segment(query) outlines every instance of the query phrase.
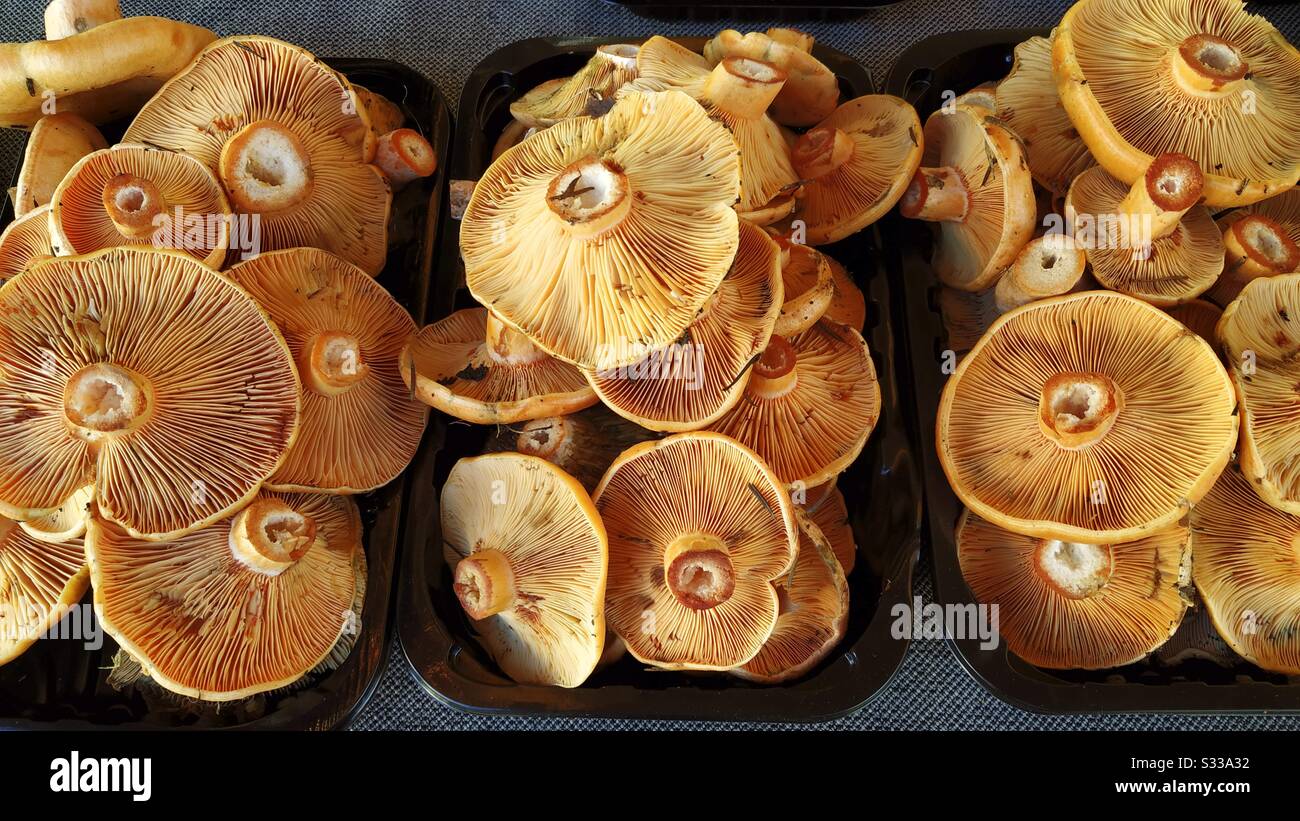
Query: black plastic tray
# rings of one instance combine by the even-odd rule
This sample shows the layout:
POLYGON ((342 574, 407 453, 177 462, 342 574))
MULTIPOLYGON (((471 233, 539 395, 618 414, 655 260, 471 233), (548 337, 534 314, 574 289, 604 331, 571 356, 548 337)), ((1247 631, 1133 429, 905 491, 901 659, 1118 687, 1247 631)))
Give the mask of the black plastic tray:
POLYGON ((835 21, 855 18, 875 8, 892 5, 903 0, 823 0, 819 3, 808 0, 703 0, 691 3, 656 0, 604 0, 604 2, 625 7, 639 15, 659 19, 681 19, 708 20, 724 18, 749 19, 775 19, 787 21, 816 20, 835 21))
MULTIPOLYGON (((340 669, 322 676, 310 676, 292 689, 220 705, 177 699, 149 682, 118 691, 106 682, 117 645, 105 634, 102 649, 86 653, 79 641, 40 640, 19 658, 0 668, 0 729, 195 728, 263 729, 329 729, 347 723, 371 696, 385 660, 392 629, 392 587, 398 561, 403 496, 408 479, 405 474, 386 487, 357 498, 365 528, 368 580, 358 642, 340 669)), ((430 287, 433 254, 444 208, 446 169, 452 134, 451 113, 441 93, 429 80, 407 66, 384 60, 348 58, 325 61, 354 81, 399 103, 414 127, 433 143, 440 160, 436 177, 409 186, 394 197, 393 242, 380 280, 419 322, 424 322, 430 287)), ((12 221, 12 208, 7 197, 0 209, 0 228, 12 221)), ((110 140, 122 134, 126 121, 103 129, 110 140)), ((83 605, 92 600, 88 590, 83 605)))
MULTIPOLYGON (((970 674, 995 696, 1028 710, 1051 713, 1113 712, 1279 712, 1300 710, 1300 686, 1288 686, 1286 676, 1270 674, 1244 662, 1229 670, 1205 661, 1188 661, 1170 668, 1150 661, 1102 671, 1055 671, 1034 667, 1002 647, 982 651, 978 639, 951 641, 957 655, 970 674)), ((891 236, 896 237, 889 264, 904 280, 908 342, 916 391, 915 405, 922 436, 929 543, 933 560, 937 602, 967 604, 976 601, 961 573, 954 544, 954 528, 963 506, 949 488, 935 450, 935 419, 945 378, 939 363, 947 346, 943 324, 934 300, 938 282, 929 265, 930 235, 926 225, 894 216, 891 236)), ((1030 37, 1049 33, 1036 28, 947 33, 925 39, 908 48, 894 64, 886 84, 887 91, 913 102, 922 121, 942 104, 944 92, 962 93, 984 81, 999 80, 1011 68, 1014 45, 1030 37)))
MULTIPOLYGON (((883 391, 882 417, 861 458, 840 479, 860 551, 851 579, 851 609, 847 636, 841 647, 808 676, 784 686, 758 687, 724 675, 704 676, 642 669, 631 656, 592 677, 584 686, 572 690, 516 685, 501 675, 475 641, 450 586, 450 574, 442 558, 438 503, 441 486, 456 459, 477 453, 488 433, 435 413, 431 436, 413 467, 398 617, 399 638, 419 682, 435 697, 451 706, 478 713, 583 716, 614 718, 811 722, 839 717, 864 705, 885 685, 901 663, 908 642, 890 637, 891 606, 910 599, 913 569, 919 554, 921 499, 903 392, 896 373, 892 316, 896 288, 881 268, 880 234, 870 229, 826 249, 854 273, 869 302, 866 332, 883 391)), ((484 59, 467 80, 458 115, 462 130, 453 156, 453 178, 477 179, 487 167, 494 142, 509 119, 508 103, 539 82, 576 71, 601 43, 643 41, 610 39, 525 40, 501 48, 484 59)), ((473 304, 464 284, 457 243, 458 225, 453 223, 443 231, 442 268, 430 314, 437 317, 473 304)), ((869 93, 873 87, 867 70, 843 54, 818 46, 813 52, 839 75, 846 97, 869 93)), ((684 38, 678 41, 698 51, 705 40, 684 38)))

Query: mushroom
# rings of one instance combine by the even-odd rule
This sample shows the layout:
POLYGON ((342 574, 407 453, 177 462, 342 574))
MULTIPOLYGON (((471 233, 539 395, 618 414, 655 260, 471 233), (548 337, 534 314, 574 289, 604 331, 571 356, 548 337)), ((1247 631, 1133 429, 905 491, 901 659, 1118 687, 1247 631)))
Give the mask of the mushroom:
POLYGON ((1001 316, 948 377, 939 407, 936 434, 940 460, 954 492, 975 514, 1005 529, 1045 539, 1101 544, 1128 542, 1169 528, 1206 493, 1230 456, 1237 434, 1236 393, 1212 348, 1165 313, 1140 300, 1110 291, 1087 291, 1030 303, 1001 316))
POLYGON ((1215 627, 1207 609, 1197 595, 1194 601, 1174 635, 1156 651, 1153 658, 1157 663, 1167 667, 1174 667, 1193 661, 1209 662, 1226 669, 1237 667, 1242 661, 1222 638, 1215 627))
POLYGON ((577 479, 588 492, 593 492, 610 464, 625 449, 654 437, 653 433, 623 419, 602 405, 598 405, 572 414, 533 419, 516 427, 500 426, 484 448, 484 453, 515 452, 546 459, 577 479))
POLYGON ((1086 248, 1094 277, 1104 286, 1165 307, 1197 297, 1212 285, 1223 270, 1223 240, 1208 209, 1198 204, 1203 186, 1201 169, 1186 155, 1171 153, 1159 155, 1130 187, 1118 181, 1102 168, 1091 168, 1074 179, 1066 199, 1067 223, 1072 224, 1076 242, 1086 248))
POLYGON ((533 128, 546 128, 561 120, 599 112, 611 102, 616 91, 638 77, 638 46, 625 44, 613 44, 598 47, 593 55, 574 76, 545 82, 510 104, 510 111, 516 121, 533 128))
POLYGON ((500 135, 494 144, 490 161, 494 162, 505 152, 536 132, 538 129, 532 128, 512 119, 503 129, 500 135))
POLYGON ((401 350, 399 369, 413 395, 426 404, 462 420, 482 424, 506 424, 572 413, 596 404, 599 399, 579 369, 544 352, 522 334, 508 326, 485 308, 463 309, 419 330, 401 350))
POLYGON ((847 627, 849 608, 849 589, 845 573, 833 552, 828 540, 810 518, 800 513, 798 520, 800 531, 798 558, 789 575, 774 582, 780 607, 775 628, 756 656, 743 665, 732 670, 733 675, 749 681, 772 684, 793 680, 804 675, 829 654, 843 638, 847 627))
POLYGON ((920 123, 913 107, 901 99, 887 95, 868 95, 846 102, 798 138, 792 149, 793 166, 804 184, 796 218, 805 225, 807 244, 822 245, 838 241, 877 221, 903 197, 922 157, 920 123))
POLYGON ((442 537, 454 580, 453 589, 477 636, 506 675, 518 683, 578 687, 594 670, 605 646, 605 602, 608 549, 605 529, 586 490, 572 477, 542 458, 512 453, 499 453, 458 460, 444 485, 441 497, 442 537))
POLYGON ((977 108, 958 107, 950 111, 940 109, 927 119, 924 132, 924 158, 899 203, 902 216, 932 222, 937 236, 932 265, 940 280, 950 287, 977 292, 991 286, 1033 234, 1036 217, 1036 202, 1022 144, 1013 133, 977 108))
POLYGON ((385 134, 379 138, 375 159, 375 163, 385 176, 394 191, 399 190, 415 179, 430 176, 437 168, 437 157, 433 148, 425 138, 414 130, 403 128, 385 134))
POLYGON ((303 49, 266 37, 232 37, 212 44, 146 103, 127 130, 122 141, 143 143, 192 155, 216 174, 241 220, 258 225, 261 252, 304 246, 322 248, 375 275, 383 268, 391 194, 380 170, 365 162, 371 134, 363 106, 358 105, 348 80, 303 49))
POLYGON ((54 255, 54 250, 50 237, 48 219, 50 206, 44 205, 12 221, 0 234, 0 282, 14 277, 33 263, 54 255))
POLYGON ((216 37, 207 29, 157 17, 132 17, 104 22, 70 36, 27 43, 0 43, 0 127, 31 128, 55 105, 58 112, 75 113, 98 126, 133 113, 216 37))
POLYGON ((663 87, 679 89, 698 101, 710 115, 728 127, 739 149, 741 189, 736 209, 745 217, 794 192, 799 181, 791 161, 789 148, 779 127, 767 114, 767 108, 786 82, 786 73, 776 66, 756 59, 738 56, 727 57, 713 67, 703 57, 664 37, 655 36, 642 46, 637 59, 640 76, 654 83, 641 83, 638 87, 663 87))
POLYGON ((122 19, 119 0, 53 0, 47 6, 44 12, 45 35, 47 40, 57 40, 76 35, 102 24, 122 19))
POLYGON ((1300 636, 1294 628, 1300 613, 1300 588, 1297 584, 1298 565, 1296 547, 1300 540, 1300 517, 1269 504, 1252 487, 1249 477, 1229 466, 1214 487, 1192 511, 1193 555, 1193 579, 1218 633, 1237 654, 1265 670, 1300 676, 1300 636))
POLYGON ((1204 200, 1210 207, 1253 203, 1294 186, 1300 176, 1300 78, 1300 56, 1265 18, 1246 13, 1243 0, 1209 0, 1194 4, 1181 0, 1157 0, 1142 4, 1104 0, 1079 0, 1063 18, 1053 38, 1053 71, 1062 104, 1096 160, 1126 186, 1140 179, 1155 157, 1166 152, 1184 152, 1205 171, 1204 200))
POLYGON ((1205 340, 1213 347, 1218 348, 1218 343, 1216 335, 1216 326, 1223 313, 1221 309, 1215 304, 1203 299, 1195 299, 1165 309, 1168 314, 1182 323, 1189 329, 1205 340))
POLYGON ((834 73, 810 53, 814 38, 800 32, 772 29, 766 35, 754 32, 743 35, 737 31, 728 29, 721 32, 704 46, 704 56, 709 64, 715 65, 736 57, 773 64, 787 76, 786 84, 769 104, 772 118, 783 125, 800 127, 812 125, 830 115, 839 101, 839 83, 834 73))
POLYGON ((828 258, 810 246, 791 243, 778 236, 777 241, 781 249, 781 275, 784 291, 784 299, 773 333, 783 336, 793 336, 808 329, 827 313, 835 294, 835 280, 828 258))
POLYGON ((1046 234, 1028 242, 1021 250, 1013 263, 998 279, 995 289, 995 303, 999 312, 1004 312, 1034 300, 1063 294, 1073 290, 1084 274, 1087 258, 1071 236, 1060 234, 1046 234))
POLYGON ((832 301, 825 314, 826 318, 851 327, 861 332, 865 328, 867 313, 865 296, 845 267, 839 262, 827 254, 821 253, 831 268, 834 290, 832 301))
POLYGON ((203 701, 232 701, 292 684, 326 659, 352 620, 356 577, 354 555, 363 550, 361 520, 355 503, 343 496, 262 493, 235 515, 191 533, 161 542, 140 541, 103 519, 91 518, 85 548, 94 590, 94 604, 99 623, 156 683, 172 692, 203 701))
POLYGON ((777 624, 780 602, 773 584, 790 571, 798 553, 798 531, 793 508, 783 485, 757 454, 731 438, 706 432, 689 432, 634 446, 619 457, 610 467, 593 497, 609 536, 609 575, 606 599, 608 625, 626 642, 629 653, 639 661, 664 669, 725 670, 745 664, 757 655, 777 624))
POLYGON ((738 242, 737 216, 733 207, 739 192, 739 166, 735 143, 724 125, 712 120, 700 105, 680 91, 642 93, 626 91, 604 117, 566 119, 520 143, 494 162, 476 185, 461 224, 460 240, 468 287, 477 300, 551 354, 589 369, 606 369, 629 364, 677 339, 723 280, 732 263, 738 242))
POLYGON ((946 350, 950 350, 959 358, 965 356, 978 342, 1002 312, 997 305, 995 288, 972 292, 941 286, 936 290, 934 300, 946 333, 946 350))
POLYGON ((106 148, 107 143, 96 127, 75 113, 63 112, 43 117, 36 122, 28 139, 14 198, 14 217, 20 217, 43 205, 49 204, 56 188, 76 162, 89 153, 106 148))
POLYGON ((990 115, 998 115, 998 110, 996 93, 998 83, 987 82, 979 85, 953 99, 952 105, 958 106, 967 105, 980 109, 990 115))
POLYGON ((836 480, 832 480, 809 492, 805 505, 800 506, 816 526, 825 539, 846 576, 851 574, 856 564, 857 547, 843 494, 838 488, 836 480))
POLYGON ((615 369, 584 371, 597 396, 619 415, 650 430, 681 431, 701 429, 719 419, 739 401, 750 378, 750 367, 767 344, 782 307, 780 254, 776 243, 760 228, 741 221, 739 248, 728 276, 678 340, 631 365, 615 369))
POLYGON ((998 623, 1009 650, 1032 665, 1052 669, 1107 669, 1140 661, 1165 643, 1176 631, 1188 606, 1192 556, 1189 528, 1180 525, 1122 544, 1081 543, 1022 535, 1005 529, 965 510, 955 531, 958 558, 963 576, 978 602, 999 606, 998 623))
POLYGON ((1242 408, 1239 453, 1242 472, 1265 502, 1290 514, 1300 514, 1300 473, 1297 469, 1297 420, 1296 387, 1300 380, 1300 364, 1296 358, 1300 347, 1300 331, 1295 324, 1300 318, 1300 273, 1256 279, 1225 310, 1217 326, 1216 335, 1221 342, 1242 408))
POLYGON ((405 309, 376 281, 360 269, 321 250, 304 248, 262 254, 230 269, 226 274, 258 301, 281 330, 296 363, 303 388, 299 435, 266 485, 273 490, 357 494, 388 484, 406 468, 418 448, 427 421, 427 408, 412 398, 399 369, 399 354, 417 327, 405 309))
POLYGON ((121 247, 78 257, 58 257, 39 262, 0 289, 0 408, 0 419, 8 420, 6 447, 0 450, 0 514, 19 520, 40 516, 58 507, 87 483, 93 482, 99 515, 118 524, 139 539, 164 540, 203 527, 244 505, 278 466, 298 431, 299 385, 289 350, 277 329, 249 295, 222 276, 180 253, 121 247))
POLYGON ((365 113, 372 132, 376 137, 401 129, 405 121, 405 116, 400 107, 384 96, 365 87, 353 83, 352 88, 365 113))
POLYGON ((81 538, 55 543, 39 540, 8 518, 0 518, 0 610, 5 616, 0 635, 0 667, 16 659, 63 618, 69 608, 75 605, 85 593, 89 582, 81 538))
POLYGON ((1297 232, 1260 213, 1239 214, 1235 212, 1219 224, 1222 228, 1223 273, 1206 293, 1206 297, 1216 304, 1225 307, 1237 297, 1246 284, 1259 277, 1267 277, 1300 271, 1300 246, 1293 236, 1297 232))
POLYGON ((178 250, 213 268, 220 268, 230 245, 231 207, 217 179, 204 164, 185 154, 158 150, 142 145, 121 144, 86 155, 71 168, 53 193, 49 217, 51 241, 61 256, 82 254, 126 244, 178 250))
POLYGON ((864 339, 855 329, 823 319, 809 330, 789 339, 774 335, 754 367, 742 400, 709 429, 728 435, 756 451, 783 482, 813 488, 833 478, 857 458, 880 416, 881 398, 874 365, 864 339))
POLYGON ((1052 43, 1049 38, 1033 37, 1015 46, 1013 66, 1009 74, 996 85, 994 112, 1023 142, 1030 171, 1035 181, 1054 196, 1065 197, 1073 180, 1096 163, 1061 102, 1052 73, 1052 43))
POLYGON ((55 544, 61 544, 76 539, 81 539, 85 532, 93 501, 94 486, 89 484, 79 489, 56 509, 42 516, 20 522, 21 527, 32 539, 55 544))

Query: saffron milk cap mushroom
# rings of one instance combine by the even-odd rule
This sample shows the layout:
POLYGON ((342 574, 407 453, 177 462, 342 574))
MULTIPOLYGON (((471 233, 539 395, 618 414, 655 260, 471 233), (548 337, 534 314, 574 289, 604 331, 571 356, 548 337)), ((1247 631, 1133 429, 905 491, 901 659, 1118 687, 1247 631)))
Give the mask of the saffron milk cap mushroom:
POLYGON ((76 113, 63 112, 45 116, 36 122, 28 139, 14 199, 14 217, 20 217, 42 205, 49 204, 56 188, 76 162, 91 152, 107 148, 107 143, 97 128, 76 113))
POLYGON ((6 614, 0 629, 0 666, 13 661, 60 621, 85 593, 89 582, 82 539, 78 538, 55 542, 39 539, 10 519, 0 518, 0 613, 6 614))

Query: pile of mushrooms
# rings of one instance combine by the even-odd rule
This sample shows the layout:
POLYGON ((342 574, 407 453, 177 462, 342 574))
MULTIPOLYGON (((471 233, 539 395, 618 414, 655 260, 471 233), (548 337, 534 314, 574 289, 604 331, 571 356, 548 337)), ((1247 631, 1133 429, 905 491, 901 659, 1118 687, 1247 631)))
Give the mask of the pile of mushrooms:
POLYGON ((26 84, 57 89, 51 114, 18 102, 0 75, 0 122, 32 129, 13 202, 16 218, 0 237, 0 416, 8 426, 0 458, 0 606, 21 618, 0 630, 0 665, 18 656, 92 588, 96 616, 132 666, 164 689, 200 701, 228 701, 273 691, 342 664, 357 637, 366 589, 365 533, 355 496, 383 487, 403 473, 422 440, 429 409, 412 396, 398 368, 417 324, 376 277, 384 268, 391 192, 435 169, 434 151, 393 102, 349 82, 305 50, 267 37, 214 38, 209 31, 157 18, 120 19, 116 1, 55 0, 46 12, 47 42, 0 45, 6 70, 41 67, 26 84), (202 230, 166 225, 198 217, 202 230))
POLYGON ((858 458, 881 415, 880 389, 864 333, 867 303, 853 276, 824 247, 870 226, 903 197, 921 160, 924 135, 912 106, 884 94, 841 101, 837 77, 812 54, 812 37, 788 30, 742 34, 728 29, 697 53, 668 38, 600 46, 577 74, 548 80, 515 101, 489 167, 474 184, 459 227, 466 285, 479 306, 463 308, 420 330, 401 353, 401 372, 414 396, 460 421, 496 426, 483 455, 459 461, 442 491, 442 537, 454 592, 482 645, 504 673, 520 683, 576 687, 624 652, 642 664, 661 669, 727 672, 752 682, 783 682, 815 670, 844 637, 856 544, 836 478, 858 458))
POLYGON ((1048 38, 1035 37, 1017 46, 1012 71, 998 83, 974 89, 926 121, 923 164, 900 204, 903 216, 931 221, 935 229, 933 261, 948 349, 961 357, 943 390, 936 426, 938 456, 953 490, 966 507, 954 532, 960 567, 977 601, 1000 607, 1001 633, 1011 651, 1041 668, 1108 669, 1142 661, 1170 640, 1196 596, 1229 648, 1264 670, 1300 674, 1300 599, 1292 579, 1300 565, 1294 518, 1300 514, 1300 439, 1296 399, 1300 376, 1300 198, 1300 55, 1265 19, 1246 13, 1241 0, 1078 0, 1048 38))

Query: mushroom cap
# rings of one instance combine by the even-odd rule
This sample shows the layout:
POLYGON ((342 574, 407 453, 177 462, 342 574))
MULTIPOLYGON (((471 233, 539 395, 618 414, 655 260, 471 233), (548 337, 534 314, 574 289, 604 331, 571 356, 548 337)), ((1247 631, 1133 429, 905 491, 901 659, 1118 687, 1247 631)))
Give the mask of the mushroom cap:
POLYGON ((1106 669, 1136 662, 1163 645, 1177 629, 1188 605, 1192 552, 1188 527, 1178 526, 1125 544, 1099 545, 1048 540, 1010 532, 968 510, 963 513, 954 532, 962 574, 978 602, 997 605, 999 630, 1011 651, 1032 665, 1052 669, 1106 669))
POLYGON ((1000 317, 961 362, 944 387, 935 431, 940 460, 954 492, 976 514, 1007 529, 1037 537, 1095 544, 1128 542, 1169 528, 1207 491, 1231 455, 1237 432, 1236 394, 1211 346, 1166 314, 1142 301, 1110 291, 1087 291, 1029 303, 1000 317), (1084 431, 1093 441, 1073 441, 1070 431, 1084 431))
POLYGON ((341 334, 353 339, 363 377, 342 393, 329 395, 309 388, 305 377, 298 437, 266 484, 271 490, 340 493, 366 492, 387 484, 406 468, 419 446, 427 418, 427 408, 411 396, 399 367, 399 354, 417 327, 408 313, 379 283, 356 266, 318 249, 302 248, 263 254, 232 267, 226 274, 259 302, 279 328, 300 368, 314 340, 321 334, 341 334))
POLYGON ((688 432, 637 445, 625 452, 611 465, 593 498, 609 534, 609 577, 606 597, 608 625, 627 643, 629 652, 638 660, 665 669, 726 670, 746 663, 757 654, 777 624, 779 601, 772 583, 788 573, 798 553, 798 531, 792 505, 784 486, 756 453, 728 437, 706 432, 688 432), (675 542, 696 537, 711 540, 728 558, 735 584, 726 600, 704 610, 686 605, 666 583, 666 557, 675 542))
POLYGON ((1222 234, 1205 205, 1192 205, 1170 235, 1153 238, 1148 253, 1143 253, 1126 234, 1142 234, 1127 227, 1120 206, 1130 191, 1129 186, 1112 177, 1104 168, 1094 167, 1078 175, 1070 186, 1066 201, 1066 212, 1075 229, 1075 240, 1086 249, 1093 276, 1104 286, 1164 307, 1195 298, 1210 288, 1223 271, 1224 259, 1222 234))
POLYGON ((1195 160, 1205 172, 1203 200, 1210 206, 1239 205, 1257 201, 1295 185, 1300 175, 1300 131, 1294 125, 1300 118, 1300 55, 1265 18, 1246 13, 1243 0, 1205 0, 1196 4, 1180 0, 1161 0, 1140 4, 1119 0, 1079 0, 1063 18, 1053 38, 1053 70, 1061 102, 1096 160, 1118 179, 1131 185, 1157 155, 1180 151, 1195 160), (1182 45, 1203 34, 1234 52, 1246 74, 1233 80, 1215 79, 1220 91, 1191 93, 1174 77, 1182 45))
POLYGON ((1216 305, 1204 299, 1195 299, 1165 309, 1168 314, 1184 324, 1188 328, 1217 349, 1218 345, 1216 333, 1216 326, 1222 316, 1223 311, 1216 305))
POLYGON ((784 483, 815 487, 835 477, 856 460, 880 417, 881 397, 874 364, 864 338, 854 329, 823 318, 806 332, 787 340, 797 359, 793 367, 796 383, 787 391, 768 396, 756 388, 757 380, 752 377, 741 400, 709 429, 732 437, 758 453, 784 483))
POLYGON ((952 167, 961 175, 969 195, 969 211, 962 221, 934 222, 937 234, 933 260, 934 271, 945 285, 967 291, 979 291, 991 286, 1033 234, 1037 214, 1032 179, 1027 167, 1024 148, 1015 134, 991 117, 972 107, 959 107, 950 112, 937 111, 927 119, 924 132, 924 154, 921 165, 928 168, 952 167))
MULTIPOLYGON (((624 366, 678 338, 728 272, 738 244, 737 214, 732 207, 739 193, 739 166, 735 142, 722 124, 712 121, 701 106, 682 92, 630 93, 626 91, 603 117, 566 119, 511 148, 491 165, 476 185, 461 224, 460 239, 468 287, 477 300, 553 355, 590 369, 624 366), (587 223, 580 232, 559 215, 548 191, 563 178, 572 186, 586 174, 572 176, 594 157, 610 178, 626 178, 619 203, 627 213, 593 237, 587 223)), ((581 202, 576 191, 561 204, 576 211, 581 202)))
MULTIPOLYGON (((322 248, 375 275, 383 268, 387 248, 386 233, 392 194, 380 170, 366 163, 366 151, 373 145, 369 122, 347 79, 301 48, 264 36, 227 37, 210 45, 142 107, 122 139, 191 154, 219 176, 223 157, 248 126, 269 121, 295 137, 310 167, 306 173, 310 183, 304 200, 291 207, 258 213, 261 252, 305 246, 322 248)), ((246 214, 228 180, 222 179, 237 213, 246 214)))
POLYGON ((864 330, 867 317, 867 312, 865 296, 845 266, 824 252, 823 257, 830 265, 834 286, 834 294, 825 316, 834 321, 851 327, 860 332, 864 330))
MULTIPOLYGON (((771 30, 766 34, 755 32, 744 34, 728 28, 705 44, 704 55, 709 64, 715 65, 727 57, 743 57, 770 63, 787 73, 787 82, 770 105, 770 114, 776 122, 789 126, 810 126, 829 115, 839 101, 839 83, 833 72, 810 53, 808 48, 772 36, 777 30, 771 30)), ((811 39, 805 41, 811 47, 811 39)))
POLYGON ((12 221, 0 234, 0 282, 14 277, 34 262, 55 255, 48 224, 49 206, 43 205, 12 221))
POLYGON ((89 524, 85 553, 90 566, 96 614, 102 627, 141 665, 143 672, 169 691, 204 701, 231 701, 292 684, 327 658, 353 617, 352 608, 357 581, 354 554, 363 550, 361 518, 354 502, 344 496, 263 493, 253 505, 265 501, 282 505, 314 522, 314 539, 300 557, 277 575, 260 572, 237 558, 231 543, 242 516, 227 518, 164 543, 136 540, 109 522, 94 517, 89 524))
POLYGON ((399 371, 420 401, 460 419, 480 424, 506 424, 577 412, 600 401, 580 370, 568 363, 540 352, 520 357, 497 353, 485 339, 489 312, 483 308, 463 309, 419 330, 401 350, 399 371))
POLYGON ((1294 626, 1300 617, 1300 553, 1300 518, 1266 503, 1252 487, 1252 482, 1233 466, 1225 470, 1216 485, 1192 511, 1193 578, 1217 631, 1236 653, 1262 669, 1300 676, 1300 638, 1294 626))
POLYGON ((66 614, 67 610, 78 602, 86 591, 89 580, 82 541, 79 537, 56 543, 39 540, 11 520, 0 517, 0 609, 6 616, 0 635, 0 666, 16 659, 66 614))
POLYGON ((638 47, 634 45, 616 44, 599 47, 582 69, 572 76, 544 82, 528 92, 509 106, 514 119, 528 127, 545 128, 560 120, 591 113, 590 104, 612 99, 616 91, 625 84, 637 78, 637 59, 638 47))
POLYGON ((1239 449, 1241 470, 1264 501, 1290 514, 1300 514, 1300 417, 1296 403, 1296 387, 1300 382, 1300 364, 1295 356, 1300 349, 1300 333, 1295 324, 1300 318, 1300 273, 1253 279, 1224 312, 1216 328, 1241 404, 1241 427, 1239 449))
POLYGON ((782 307, 782 276, 778 246, 762 229, 741 221, 739 247, 731 269, 716 293, 676 342, 625 368, 585 372, 590 384, 604 404, 631 422, 653 430, 678 431, 699 429, 713 423, 734 406, 743 395, 753 361, 765 348, 782 307))
POLYGON ((187 256, 174 252, 122 247, 79 257, 60 257, 41 261, 0 288, 0 418, 23 422, 10 427, 6 447, 0 453, 0 513, 18 519, 33 518, 58 507, 84 485, 93 481, 99 513, 139 538, 165 539, 206 526, 242 506, 277 468, 298 430, 300 385, 287 345, 270 319, 244 290, 187 256), (212 462, 212 453, 226 456, 220 464, 212 462))
POLYGON ((605 528, 588 494, 574 478, 542 458, 514 453, 498 453, 458 460, 443 487, 441 499, 442 532, 448 560, 451 565, 482 551, 500 551, 508 562, 513 578, 513 596, 505 610, 471 623, 483 644, 504 672, 517 683, 578 687, 592 673, 604 649, 606 576, 609 556, 605 528))
POLYGON ((57 40, 39 40, 28 43, 0 43, 0 127, 31 127, 43 116, 48 93, 56 94, 58 111, 78 114, 94 124, 103 124, 131 114, 216 37, 207 29, 158 17, 133 17, 108 22, 76 35, 57 40))
POLYGON ((959 358, 967 354, 978 342, 993 323, 1002 313, 997 306, 995 288, 973 292, 942 286, 936 291, 935 299, 946 334, 946 344, 959 358))
POLYGON ((1097 164, 1060 101, 1052 71, 1052 43, 1049 38, 1033 37, 1015 46, 1013 66, 1009 74, 996 85, 995 114, 1023 141, 1030 171, 1035 181, 1053 195, 1064 197, 1076 176, 1097 164))
POLYGON ((91 152, 107 148, 107 142, 96 127, 75 113, 63 112, 45 116, 36 122, 28 139, 14 201, 14 216, 20 217, 40 206, 49 204, 55 189, 71 167, 80 159, 91 152))
POLYGON ((52 194, 49 221, 51 239, 60 256, 84 254, 125 244, 173 249, 185 253, 213 268, 221 268, 229 243, 231 206, 218 180, 204 164, 188 155, 139 145, 122 144, 87 154, 72 166, 52 194), (105 206, 105 187, 122 174, 153 184, 161 198, 158 217, 166 216, 170 230, 160 231, 157 226, 135 239, 120 232, 105 206), (189 220, 201 221, 192 229, 189 220))
POLYGON ((589 493, 595 490, 608 467, 621 452, 634 445, 655 437, 654 433, 624 419, 603 405, 597 404, 590 408, 567 415, 544 417, 513 426, 498 426, 495 433, 484 446, 484 453, 515 452, 546 459, 577 479, 589 493))
POLYGON ((783 336, 792 336, 807 330, 827 313, 835 294, 835 280, 828 258, 810 246, 779 241, 782 251, 781 277, 784 288, 784 300, 773 332, 783 336))
POLYGON ((801 677, 828 655, 843 638, 847 627, 849 608, 849 588, 845 572, 836 558, 828 539, 810 517, 799 514, 800 533, 798 557, 789 575, 775 582, 780 605, 776 626, 756 656, 731 672, 739 678, 762 683, 777 683, 801 677))
POLYGON ((806 504, 801 507, 816 526, 825 539, 846 576, 852 572, 856 564, 857 546, 843 493, 836 486, 836 481, 832 480, 815 490, 827 489, 824 493, 818 494, 821 498, 813 498, 811 492, 806 504))
POLYGON ((992 115, 997 115, 997 100, 996 96, 997 82, 985 82, 954 98, 952 104, 957 106, 966 105, 981 109, 992 115))
POLYGON ((30 536, 38 541, 59 544, 83 537, 93 504, 94 486, 89 484, 80 489, 56 509, 48 514, 21 522, 20 526, 30 536))
POLYGON ((814 245, 830 244, 859 231, 883 217, 902 197, 922 160, 922 144, 920 121, 914 108, 904 100, 890 95, 868 95, 845 102, 817 124, 817 129, 835 129, 847 135, 852 145, 852 152, 846 161, 827 173, 804 182, 796 218, 806 224, 808 243, 814 245))

